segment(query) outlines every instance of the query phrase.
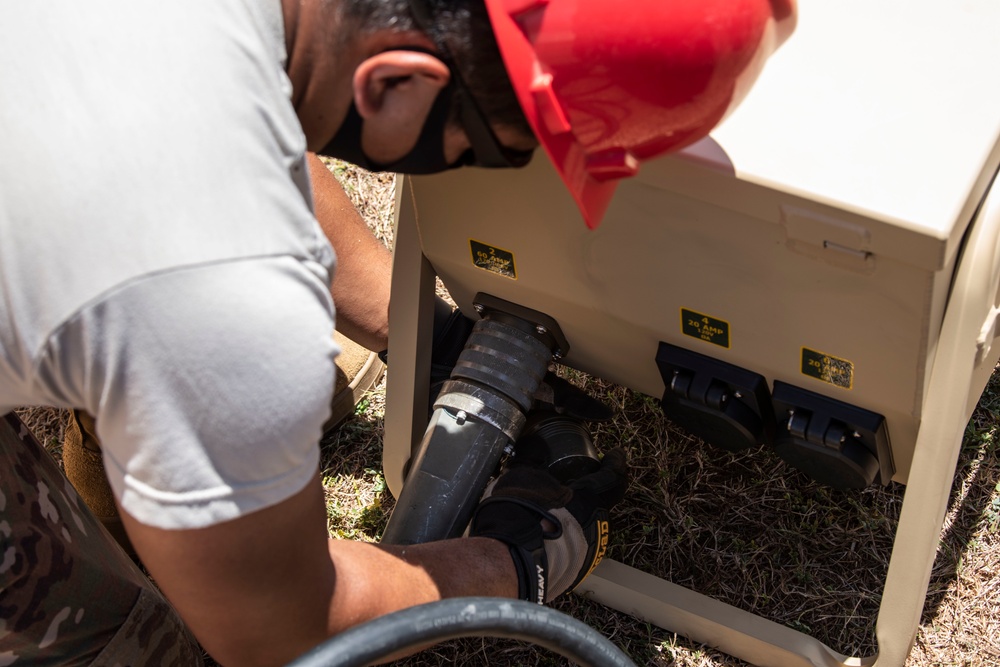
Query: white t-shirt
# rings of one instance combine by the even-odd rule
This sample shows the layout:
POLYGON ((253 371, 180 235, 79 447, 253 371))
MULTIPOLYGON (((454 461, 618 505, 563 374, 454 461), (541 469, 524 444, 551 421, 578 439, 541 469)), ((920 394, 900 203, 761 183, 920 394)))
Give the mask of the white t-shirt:
POLYGON ((203 527, 275 504, 299 491, 316 472, 320 429, 328 414, 334 378, 333 306, 328 289, 335 258, 313 215, 303 134, 290 102, 279 0, 49 0, 0 4, 0 414, 18 405, 42 404, 81 408, 96 416, 111 485, 126 510, 143 523, 168 529, 203 527))

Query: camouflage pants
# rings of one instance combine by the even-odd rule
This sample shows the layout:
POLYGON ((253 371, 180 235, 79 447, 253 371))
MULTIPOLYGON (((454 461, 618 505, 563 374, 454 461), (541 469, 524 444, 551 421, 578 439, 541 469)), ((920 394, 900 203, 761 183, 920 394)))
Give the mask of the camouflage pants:
POLYGON ((11 665, 179 666, 202 665, 202 653, 173 610, 83 504, 54 461, 13 413, 0 417, 0 667, 11 665))

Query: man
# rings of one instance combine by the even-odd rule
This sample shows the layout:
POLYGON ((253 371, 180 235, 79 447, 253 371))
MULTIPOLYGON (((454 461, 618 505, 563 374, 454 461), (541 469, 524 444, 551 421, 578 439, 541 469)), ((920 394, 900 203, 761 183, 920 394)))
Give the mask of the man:
MULTIPOLYGON (((612 456, 602 471, 600 492, 582 497, 548 479, 549 497, 575 503, 573 515, 543 541, 541 520, 563 506, 537 502, 519 526, 479 525, 472 533, 494 535, 400 548, 327 539, 316 443, 328 413, 337 347, 332 337, 335 300, 341 329, 372 349, 385 347, 387 256, 340 214, 335 185, 307 151, 344 157, 367 167, 426 173, 464 164, 517 167, 528 159, 540 136, 592 223, 610 196, 608 181, 634 171, 634 161, 679 144, 659 140, 634 153, 593 144, 601 159, 582 171, 570 167, 587 156, 560 139, 573 125, 560 114, 558 88, 526 85, 522 67, 500 57, 493 32, 508 42, 535 30, 542 5, 514 7, 504 20, 499 0, 415 3, 372 0, 178 0, 161 2, 20 3, 0 15, 0 415, 18 405, 47 404, 79 409, 95 416, 104 461, 127 534, 150 574, 205 649, 222 664, 280 665, 339 630, 397 609, 445 597, 476 594, 536 599, 534 557, 542 576, 570 588, 593 566, 593 545, 576 537, 621 494, 624 461, 612 456), (327 235, 341 255, 340 277, 329 287, 335 259, 327 235)), ((170 613, 143 611, 161 604, 130 572, 104 584, 127 566, 105 554, 88 557, 78 545, 94 533, 70 492, 61 491, 27 435, 8 429, 0 462, 0 500, 13 519, 2 524, 0 664, 87 662, 137 664, 182 663, 193 654, 152 633, 170 613), (32 586, 39 543, 51 554, 45 592, 32 586)), ((774 42, 769 8, 753 41, 774 42)), ((731 105, 727 98, 707 124, 702 133, 731 105)), ((574 113, 574 97, 566 95, 562 112, 574 113)), ((742 69, 755 70, 760 59, 747 58, 742 69)), ((646 113, 647 127, 662 122, 646 113)))

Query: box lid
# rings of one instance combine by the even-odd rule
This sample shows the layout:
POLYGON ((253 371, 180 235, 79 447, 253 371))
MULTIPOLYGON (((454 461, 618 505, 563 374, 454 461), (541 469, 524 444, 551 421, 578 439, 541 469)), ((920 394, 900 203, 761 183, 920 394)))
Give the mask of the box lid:
POLYGON ((735 173, 737 178, 782 190, 936 239, 953 251, 1000 162, 1000 2, 995 0, 800 0, 800 22, 790 39, 775 54, 743 104, 708 138, 679 155, 735 173))

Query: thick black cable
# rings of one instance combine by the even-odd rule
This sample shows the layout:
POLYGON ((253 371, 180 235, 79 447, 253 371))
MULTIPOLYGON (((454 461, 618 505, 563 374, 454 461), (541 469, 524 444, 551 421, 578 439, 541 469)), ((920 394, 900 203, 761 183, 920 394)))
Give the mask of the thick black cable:
POLYGON ((624 653, 596 630, 569 616, 550 608, 531 603, 502 598, 469 597, 450 599, 421 605, 390 614, 345 631, 321 644, 290 663, 286 667, 359 667, 401 651, 412 650, 460 637, 485 636, 522 640, 548 649, 584 667, 637 667, 624 653))

